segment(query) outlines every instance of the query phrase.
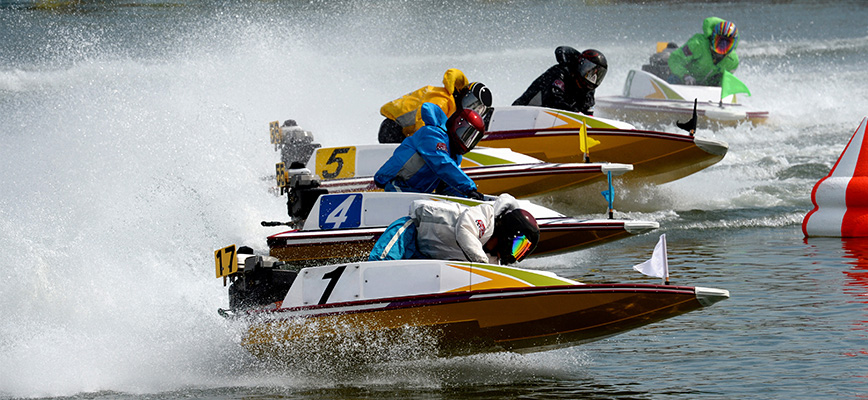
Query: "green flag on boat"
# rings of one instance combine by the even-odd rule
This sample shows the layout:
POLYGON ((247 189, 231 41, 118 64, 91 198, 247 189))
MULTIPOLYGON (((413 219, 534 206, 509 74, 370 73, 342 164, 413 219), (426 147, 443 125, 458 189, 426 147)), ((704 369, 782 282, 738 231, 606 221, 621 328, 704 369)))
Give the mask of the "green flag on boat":
POLYGON ((750 91, 744 83, 737 78, 731 73, 727 71, 723 71, 721 82, 721 99, 733 94, 741 93, 745 93, 749 96, 751 95, 750 91))

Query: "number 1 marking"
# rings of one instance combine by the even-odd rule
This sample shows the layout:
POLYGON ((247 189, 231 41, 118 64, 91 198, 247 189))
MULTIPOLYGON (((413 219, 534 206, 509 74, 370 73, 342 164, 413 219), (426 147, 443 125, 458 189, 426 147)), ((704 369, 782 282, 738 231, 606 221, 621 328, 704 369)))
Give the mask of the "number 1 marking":
POLYGON ((330 272, 323 275, 322 279, 328 279, 330 280, 321 298, 318 303, 320 305, 325 304, 330 296, 339 278, 342 274, 346 267, 347 266, 341 266, 330 272))

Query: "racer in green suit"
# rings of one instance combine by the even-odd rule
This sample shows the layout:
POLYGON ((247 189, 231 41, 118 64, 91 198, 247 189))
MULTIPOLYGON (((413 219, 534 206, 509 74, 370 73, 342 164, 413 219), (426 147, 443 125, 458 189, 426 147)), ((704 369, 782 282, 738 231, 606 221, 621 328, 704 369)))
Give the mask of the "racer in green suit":
POLYGON ((735 51, 737 47, 739 38, 737 29, 733 23, 716 17, 709 17, 703 21, 703 33, 696 34, 687 41, 685 45, 670 54, 668 61, 671 74, 667 80, 671 83, 693 85, 720 86, 724 70, 732 72, 738 67, 739 61, 735 51))

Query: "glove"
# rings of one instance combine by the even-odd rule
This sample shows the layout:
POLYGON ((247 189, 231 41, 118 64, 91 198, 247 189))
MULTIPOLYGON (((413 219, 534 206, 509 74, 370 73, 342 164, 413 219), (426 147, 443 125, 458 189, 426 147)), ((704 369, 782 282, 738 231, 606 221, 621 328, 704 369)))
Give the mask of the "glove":
POLYGON ((467 197, 471 199, 478 200, 484 200, 484 195, 479 192, 475 190, 472 190, 466 194, 467 197))
POLYGON ((696 85, 696 79, 690 75, 685 75, 683 79, 684 83, 687 85, 696 85))

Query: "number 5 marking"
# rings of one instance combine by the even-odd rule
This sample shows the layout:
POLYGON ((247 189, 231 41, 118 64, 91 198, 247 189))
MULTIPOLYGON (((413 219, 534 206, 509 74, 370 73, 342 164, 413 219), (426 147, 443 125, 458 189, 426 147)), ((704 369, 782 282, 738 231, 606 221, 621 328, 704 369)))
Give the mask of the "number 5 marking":
POLYGON ((318 176, 325 180, 333 179, 350 178, 355 176, 356 161, 355 158, 356 149, 353 145, 349 147, 331 148, 324 148, 316 150, 316 169, 318 176))
POLYGON ((330 279, 323 294, 318 303, 320 305, 325 304, 333 291, 336 285, 338 280, 344 271, 347 266, 341 266, 330 272, 323 275, 322 279, 330 279))
POLYGON ((325 165, 326 166, 336 163, 337 165, 334 173, 329 173, 325 168, 321 171, 323 178, 328 179, 333 179, 340 175, 344 165, 344 159, 338 156, 340 155, 348 153, 350 149, 348 148, 336 148, 331 154, 325 165))

